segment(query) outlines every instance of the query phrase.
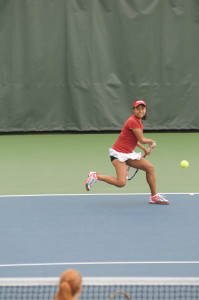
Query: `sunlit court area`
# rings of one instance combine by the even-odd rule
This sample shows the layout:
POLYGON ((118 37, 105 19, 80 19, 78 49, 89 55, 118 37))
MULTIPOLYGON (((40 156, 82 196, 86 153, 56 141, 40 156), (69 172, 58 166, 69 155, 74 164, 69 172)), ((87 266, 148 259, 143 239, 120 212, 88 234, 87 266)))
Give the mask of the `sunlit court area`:
POLYGON ((123 0, 0 0, 0 300, 134 300, 161 299, 184 300, 199 299, 199 188, 198 179, 199 159, 199 6, 197 1, 123 0))

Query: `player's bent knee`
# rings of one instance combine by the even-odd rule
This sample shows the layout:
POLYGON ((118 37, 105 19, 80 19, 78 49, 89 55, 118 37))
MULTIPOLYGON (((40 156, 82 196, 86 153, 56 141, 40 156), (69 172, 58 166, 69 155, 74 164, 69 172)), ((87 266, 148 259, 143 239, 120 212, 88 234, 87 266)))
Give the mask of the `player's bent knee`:
POLYGON ((124 187, 126 184, 126 180, 119 180, 118 183, 118 187, 124 187))
POLYGON ((154 171, 155 167, 153 165, 149 165, 151 166, 148 166, 147 171, 149 173, 154 173, 154 171))

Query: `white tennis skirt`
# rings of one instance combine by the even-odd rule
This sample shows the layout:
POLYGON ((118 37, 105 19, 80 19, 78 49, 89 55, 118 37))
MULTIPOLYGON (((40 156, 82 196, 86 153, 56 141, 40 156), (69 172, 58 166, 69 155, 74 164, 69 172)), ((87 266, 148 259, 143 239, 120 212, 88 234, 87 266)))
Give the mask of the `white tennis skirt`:
POLYGON ((136 160, 140 160, 142 156, 141 152, 138 153, 134 151, 131 153, 124 153, 115 151, 113 148, 110 148, 109 151, 109 155, 112 156, 116 157, 120 162, 124 162, 129 159, 136 160))

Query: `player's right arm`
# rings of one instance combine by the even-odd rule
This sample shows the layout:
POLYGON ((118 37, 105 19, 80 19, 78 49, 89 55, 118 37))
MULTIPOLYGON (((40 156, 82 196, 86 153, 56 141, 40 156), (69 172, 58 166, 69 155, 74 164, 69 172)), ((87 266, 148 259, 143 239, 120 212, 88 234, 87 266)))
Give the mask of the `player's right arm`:
POLYGON ((149 147, 154 143, 156 142, 154 140, 145 138, 141 129, 137 128, 132 130, 135 135, 137 138, 139 143, 142 144, 148 144, 149 146, 149 147))

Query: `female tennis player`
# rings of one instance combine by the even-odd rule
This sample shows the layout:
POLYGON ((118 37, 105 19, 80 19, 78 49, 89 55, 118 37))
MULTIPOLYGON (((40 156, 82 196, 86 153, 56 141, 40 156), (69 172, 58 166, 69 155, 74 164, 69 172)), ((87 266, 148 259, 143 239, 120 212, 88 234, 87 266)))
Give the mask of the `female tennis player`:
POLYGON ((58 291, 54 299, 55 300, 77 300, 82 288, 82 277, 80 273, 77 271, 72 269, 66 271, 60 276, 60 280, 59 284, 58 291))
POLYGON ((96 172, 90 172, 87 179, 85 183, 86 190, 89 191, 94 183, 99 181, 103 181, 118 187, 122 187, 126 185, 126 179, 127 171, 126 166, 130 166, 135 168, 140 169, 146 172, 146 179, 150 189, 151 195, 149 201, 150 204, 169 204, 169 202, 164 195, 157 193, 156 186, 156 179, 154 171, 154 167, 146 158, 142 156, 140 152, 138 153, 134 151, 135 147, 139 147, 140 149, 144 151, 145 155, 150 155, 152 151, 152 145, 156 142, 143 136, 143 124, 142 120, 146 119, 147 111, 147 106, 145 101, 141 100, 136 100, 132 105, 133 109, 133 113, 130 117, 125 123, 117 140, 113 146, 109 150, 110 158, 114 167, 116 171, 116 177, 111 176, 107 175, 101 175, 96 172), (148 145, 147 149, 144 145, 148 145))

